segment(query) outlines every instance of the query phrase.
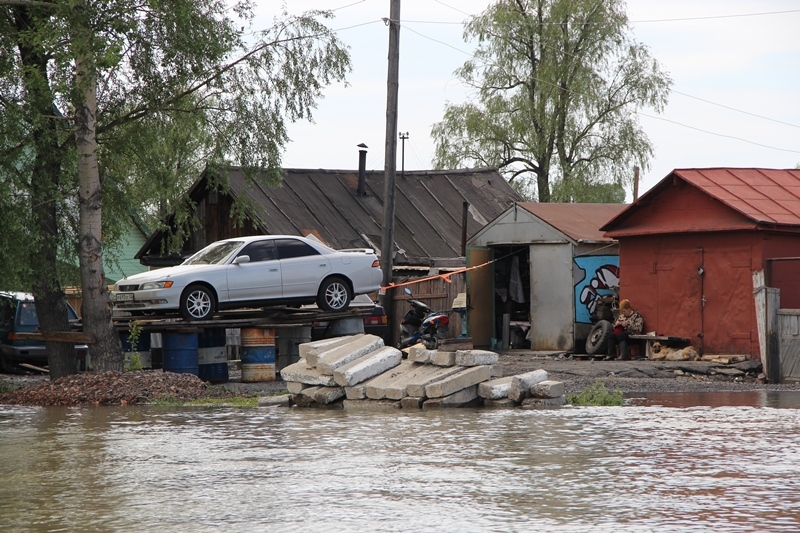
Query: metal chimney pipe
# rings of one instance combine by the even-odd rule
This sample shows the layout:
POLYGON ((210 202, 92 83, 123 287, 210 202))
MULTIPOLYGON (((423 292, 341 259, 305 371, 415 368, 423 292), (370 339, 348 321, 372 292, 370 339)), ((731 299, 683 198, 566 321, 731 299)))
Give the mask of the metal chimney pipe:
POLYGON ((366 189, 365 191, 366 181, 366 165, 367 145, 362 143, 357 146, 360 148, 359 153, 359 172, 357 194, 362 196, 366 195, 366 189))

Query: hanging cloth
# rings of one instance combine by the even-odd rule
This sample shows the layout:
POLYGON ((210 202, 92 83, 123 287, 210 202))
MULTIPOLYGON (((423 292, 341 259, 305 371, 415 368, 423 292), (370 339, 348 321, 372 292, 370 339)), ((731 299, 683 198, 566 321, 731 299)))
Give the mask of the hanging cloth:
POLYGON ((509 292, 512 300, 518 303, 525 303, 525 298, 523 286, 520 273, 519 260, 518 256, 514 255, 512 258, 509 286, 509 292))

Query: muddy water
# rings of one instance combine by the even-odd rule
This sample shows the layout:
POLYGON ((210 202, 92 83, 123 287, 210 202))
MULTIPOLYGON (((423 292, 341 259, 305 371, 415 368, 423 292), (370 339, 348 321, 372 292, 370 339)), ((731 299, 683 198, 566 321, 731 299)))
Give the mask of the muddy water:
POLYGON ((441 412, 362 413, 292 409, 32 408, 0 406, 0 531, 288 531, 564 531, 630 532, 699 531, 800 531, 800 395, 785 393, 729 395, 724 406, 696 394, 635 398, 629 407, 521 411, 457 410, 441 412))

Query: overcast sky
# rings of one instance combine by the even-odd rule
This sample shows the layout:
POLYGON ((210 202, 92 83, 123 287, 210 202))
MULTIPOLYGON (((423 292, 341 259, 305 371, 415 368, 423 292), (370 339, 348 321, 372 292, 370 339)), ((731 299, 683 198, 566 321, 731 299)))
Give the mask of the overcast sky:
MULTIPOLYGON (((669 105, 661 115, 647 109, 640 112, 640 122, 655 147, 655 156, 641 178, 640 195, 667 175, 674 168, 725 167, 795 168, 800 162, 800 1, 794 0, 627 0, 628 12, 635 39, 645 44, 674 81, 669 105)), ((334 9, 336 17, 328 23, 350 48, 354 67, 347 85, 329 86, 315 113, 315 124, 297 123, 288 128, 292 140, 284 157, 284 168, 357 169, 359 142, 369 145, 367 164, 369 169, 384 169, 388 30, 381 19, 389 15, 390 0, 290 0, 287 10, 295 15, 310 9, 334 9)), ((404 163, 406 170, 432 168, 433 142, 430 136, 431 125, 441 120, 445 102, 462 103, 471 97, 452 73, 469 58, 474 45, 462 41, 463 23, 470 15, 481 13, 491 2, 484 0, 403 0, 401 5, 399 111, 398 131, 407 132, 404 163)), ((267 27, 280 8, 277 1, 259 2, 257 26, 267 27)), ((398 171, 402 164, 398 145, 398 171)))

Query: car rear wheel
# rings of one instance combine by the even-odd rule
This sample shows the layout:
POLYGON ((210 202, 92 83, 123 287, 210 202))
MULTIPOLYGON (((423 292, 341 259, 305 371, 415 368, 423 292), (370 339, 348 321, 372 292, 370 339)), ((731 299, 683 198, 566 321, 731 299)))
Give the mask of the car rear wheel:
POLYGON ((202 320, 210 318, 214 314, 216 304, 213 292, 207 287, 197 284, 189 286, 182 294, 180 302, 180 313, 185 320, 202 320))
POLYGON ((317 303, 320 308, 327 311, 344 311, 349 305, 351 300, 351 296, 349 287, 345 280, 339 277, 332 277, 325 280, 320 287, 318 294, 317 303))

